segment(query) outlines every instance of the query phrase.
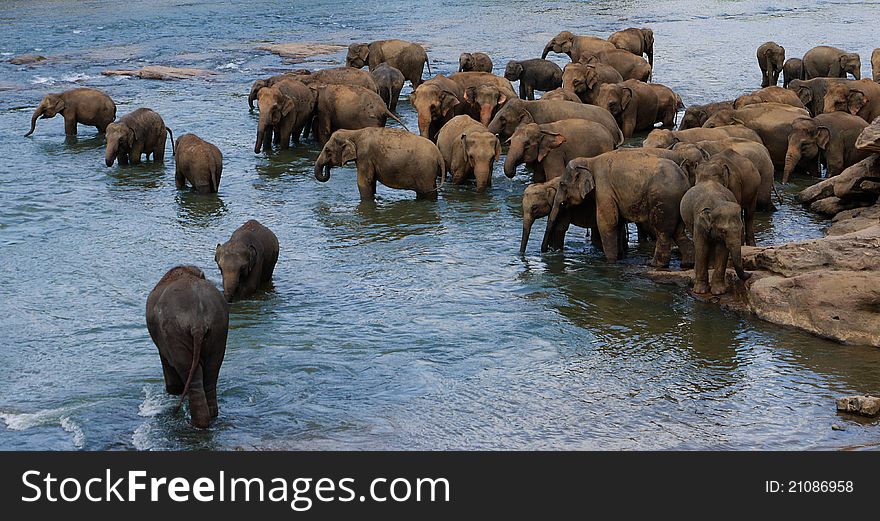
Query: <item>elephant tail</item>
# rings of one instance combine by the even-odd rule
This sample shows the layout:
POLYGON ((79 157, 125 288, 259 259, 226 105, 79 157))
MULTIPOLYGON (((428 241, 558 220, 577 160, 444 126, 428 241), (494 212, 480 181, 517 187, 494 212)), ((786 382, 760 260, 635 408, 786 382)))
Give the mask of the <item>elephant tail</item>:
POLYGON ((184 399, 187 395, 191 382, 193 376, 200 362, 201 349, 206 336, 208 332, 202 327, 197 327, 192 329, 193 345, 193 357, 191 367, 181 395, 176 408, 175 412, 179 411, 184 399))
POLYGON ((176 154, 175 153, 175 144, 172 130, 168 127, 164 128, 168 133, 171 139, 172 151, 172 155, 176 154))
POLYGON ((440 154, 439 159, 439 169, 440 183, 435 190, 439 191, 442 188, 445 182, 446 174, 446 167, 444 158, 440 154))
POLYGON ((210 175, 211 187, 213 192, 219 192, 219 174, 215 165, 210 166, 210 175))
POLYGON ((397 115, 392 112, 386 107, 385 111, 387 116, 391 117, 393 119, 399 123, 405 130, 409 131, 409 130, 404 123, 397 115))
POLYGON ((432 73, 430 65, 430 61, 426 52, 426 57, 425 64, 427 67, 429 75, 429 77, 433 77, 433 73, 432 73))

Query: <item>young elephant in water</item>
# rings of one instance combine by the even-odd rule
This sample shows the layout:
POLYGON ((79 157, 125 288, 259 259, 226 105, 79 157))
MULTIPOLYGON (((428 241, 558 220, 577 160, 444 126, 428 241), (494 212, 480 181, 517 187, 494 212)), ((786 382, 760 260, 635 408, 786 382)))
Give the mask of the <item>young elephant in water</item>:
POLYGON ((493 64, 490 57, 486 54, 481 52, 469 53, 465 52, 460 55, 459 66, 458 72, 486 72, 491 73, 493 69, 493 64))
POLYGON ((362 87, 346 85, 321 85, 316 88, 317 94, 317 101, 313 123, 314 135, 323 146, 335 131, 341 129, 360 129, 370 127, 384 127, 388 117, 392 118, 406 128, 403 122, 392 112, 388 109, 381 97, 376 93, 362 87))
POLYGON ((216 387, 225 352, 228 328, 228 307, 221 294, 213 284, 206 280, 203 271, 193 266, 178 266, 168 271, 150 293, 146 306, 146 321, 149 333, 159 352, 167 393, 181 396, 178 406, 188 396, 192 423, 195 427, 206 428, 219 413, 216 387))
POLYGON ((215 252, 215 261, 221 271, 225 298, 229 302, 247 297, 253 294, 263 285, 271 280, 279 254, 279 243, 274 233, 256 220, 249 220, 236 230, 226 243, 217 245, 215 252))
POLYGON ((519 80, 519 98, 524 99, 535 100, 534 90, 547 91, 562 87, 562 70, 557 64, 545 59, 531 59, 522 61, 514 60, 509 61, 506 67, 504 77, 511 82, 519 80))
MULTIPOLYGON (((532 184, 525 188, 522 199, 523 226, 520 249, 520 255, 524 254, 527 247, 531 229, 535 220, 549 215, 553 206, 553 202, 559 187, 561 176, 545 182, 532 184)), ((568 207, 561 211, 557 218, 558 223, 550 240, 550 249, 562 250, 565 237, 570 224, 591 230, 590 236, 592 244, 600 249, 602 247, 600 235, 596 223, 595 201, 591 196, 579 205, 568 207)), ((625 243, 620 246, 625 248, 625 243)), ((624 241, 625 236, 621 235, 624 241)))
POLYGON ((650 84, 635 80, 629 80, 618 84, 602 84, 595 99, 596 105, 609 111, 614 117, 626 138, 632 137, 636 131, 652 129, 657 122, 661 122, 664 127, 670 127, 674 126, 677 110, 681 103, 680 98, 668 87, 658 84, 650 84))
POLYGON ((59 93, 46 94, 32 115, 30 131, 24 137, 30 136, 34 131, 37 119, 49 119, 60 113, 63 117, 65 122, 65 134, 69 136, 76 136, 78 123, 96 127, 99 133, 105 133, 107 126, 116 119, 116 106, 112 99, 105 93, 99 90, 90 88, 77 88, 59 93))
MULTIPOLYGON (((599 63, 588 64, 574 63, 568 63, 563 70, 562 88, 567 92, 571 92, 578 97, 574 101, 580 101, 584 103, 594 104, 600 87, 604 84, 616 84, 624 81, 620 74, 612 67, 599 63)), ((546 95, 541 99, 547 99, 546 95)))
POLYGON ((720 140, 732 137, 740 138, 762 143, 761 139, 756 132, 742 125, 727 125, 713 128, 699 127, 676 131, 665 129, 656 129, 650 132, 642 144, 643 148, 669 148, 680 142, 689 142, 693 143, 706 140, 720 140))
POLYGON ((438 133, 437 146, 441 153, 447 170, 452 176, 453 183, 461 184, 470 178, 476 179, 477 192, 482 193, 490 186, 494 161, 499 159, 501 151, 501 144, 495 135, 489 132, 485 126, 466 115, 455 116, 438 133))
POLYGON ((716 180, 732 192, 736 201, 741 207, 745 226, 744 243, 750 246, 755 246, 754 222, 758 193, 761 183, 760 175, 753 163, 746 157, 730 149, 727 149, 713 156, 708 160, 697 166, 696 173, 696 183, 709 179, 716 180))
POLYGON ((378 88, 378 93, 385 102, 387 107, 392 111, 395 111, 399 98, 400 93, 405 83, 405 78, 399 70, 386 63, 382 63, 371 72, 378 88))
POLYGON ((172 130, 166 127, 159 114, 150 109, 140 108, 122 117, 117 123, 108 124, 106 131, 106 143, 105 164, 110 168, 117 159, 120 165, 137 164, 141 163, 141 156, 145 154, 148 160, 152 153, 153 161, 160 162, 164 161, 164 157, 166 138, 166 130, 172 141, 172 153, 174 149, 174 140, 172 130))
POLYGON ((414 89, 420 85, 423 69, 427 65, 429 75, 432 74, 428 58, 424 48, 417 44, 397 39, 375 41, 370 43, 356 43, 349 46, 346 58, 346 66, 359 69, 367 65, 371 71, 378 67, 382 63, 387 63, 401 71, 414 89))
POLYGON ((325 182, 329 180, 331 167, 343 165, 352 160, 356 162, 358 188, 362 200, 370 201, 374 199, 377 181, 391 188, 416 191, 417 198, 437 199, 436 177, 440 176, 442 185, 446 169, 444 160, 437 146, 429 140, 404 130, 371 127, 358 130, 339 130, 334 132, 323 148, 315 163, 314 174, 318 181, 325 182))
POLYGON ((194 190, 201 193, 214 193, 218 192, 222 172, 223 162, 222 153, 215 145, 203 140, 194 134, 189 133, 179 137, 174 148, 175 164, 175 183, 177 189, 184 189, 188 180, 194 190))
POLYGON ((683 116, 678 130, 684 130, 702 127, 707 120, 718 111, 728 109, 733 109, 734 101, 723 101, 702 105, 692 105, 687 108, 683 116))
POLYGON ((827 167, 827 177, 837 176, 846 168, 868 157, 870 153, 857 149, 854 145, 867 124, 862 118, 843 112, 831 112, 818 115, 814 118, 802 118, 794 120, 789 138, 782 183, 787 183, 789 177, 801 161, 809 160, 818 161, 827 167))
POLYGON ((310 123, 315 110, 317 96, 316 91, 296 79, 286 79, 271 86, 261 89, 258 94, 258 103, 260 115, 257 130, 254 153, 259 153, 261 149, 269 151, 274 137, 274 142, 282 149, 289 149, 292 140, 298 142, 304 130, 310 123))

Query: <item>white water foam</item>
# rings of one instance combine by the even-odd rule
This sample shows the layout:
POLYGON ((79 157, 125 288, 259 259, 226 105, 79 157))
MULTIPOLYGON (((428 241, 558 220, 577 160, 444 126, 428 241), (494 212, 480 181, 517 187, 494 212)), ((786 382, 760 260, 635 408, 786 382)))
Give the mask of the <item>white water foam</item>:
POLYGON ((60 423, 63 429, 73 435, 73 443, 76 448, 79 449, 83 448, 85 439, 85 435, 80 425, 67 416, 62 416, 60 419, 60 423))
POLYGON ((56 79, 52 77, 35 76, 33 80, 31 80, 31 84, 41 84, 52 85, 56 83, 56 79))
POLYGON ((63 413, 69 412, 62 408, 52 409, 42 410, 31 413, 22 413, 0 412, 0 417, 4 422, 7 428, 11 430, 22 431, 32 427, 47 425, 59 421, 63 413))
POLYGON ((138 407, 138 415, 142 417, 155 417, 172 403, 168 396, 163 392, 160 393, 145 385, 143 389, 145 395, 144 399, 138 407))
POLYGON ((219 66, 215 69, 219 70, 238 69, 239 69, 240 65, 236 63, 232 62, 219 66))
POLYGON ((80 82, 92 79, 92 77, 83 73, 75 73, 69 74, 61 77, 62 81, 74 83, 75 82, 80 82))

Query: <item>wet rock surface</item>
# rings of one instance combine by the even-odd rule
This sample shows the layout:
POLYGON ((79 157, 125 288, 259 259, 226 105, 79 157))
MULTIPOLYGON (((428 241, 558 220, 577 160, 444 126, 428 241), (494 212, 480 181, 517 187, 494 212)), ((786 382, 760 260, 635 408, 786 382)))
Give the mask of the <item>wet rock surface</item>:
POLYGON ((264 50, 280 56, 287 63, 296 63, 304 60, 309 57, 334 54, 347 49, 347 46, 332 44, 306 43, 288 43, 266 44, 257 46, 257 50, 264 50))
POLYGON ((869 396, 849 396, 836 399, 836 403, 838 412, 844 412, 862 415, 872 417, 877 416, 880 412, 880 398, 869 396))
POLYGON ((23 65, 36 64, 47 61, 47 57, 40 55, 20 55, 9 60, 8 59, 9 63, 16 65, 23 65))
POLYGON ((135 70, 106 70, 101 73, 108 76, 117 75, 133 76, 145 79, 152 79, 169 81, 176 80, 181 80, 197 78, 204 78, 216 75, 216 73, 212 71, 202 69, 159 66, 148 66, 135 70))

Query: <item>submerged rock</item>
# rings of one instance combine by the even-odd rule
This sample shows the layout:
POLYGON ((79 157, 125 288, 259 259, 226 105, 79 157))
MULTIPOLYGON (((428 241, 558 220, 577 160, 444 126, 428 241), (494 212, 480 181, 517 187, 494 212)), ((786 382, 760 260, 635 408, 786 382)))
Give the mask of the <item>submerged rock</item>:
POLYGON ((277 44, 265 44, 257 47, 258 50, 265 50, 280 56, 288 62, 297 62, 313 56, 334 54, 346 49, 347 46, 332 44, 308 43, 281 43, 277 44))
POLYGON ((183 68, 160 66, 147 66, 137 70, 107 70, 102 72, 103 75, 118 75, 135 76, 144 79, 171 80, 179 80, 213 76, 215 72, 209 70, 190 68, 183 68))
POLYGON ((38 55, 21 55, 8 60, 10 64, 18 65, 33 64, 42 62, 47 60, 46 56, 38 55))
POLYGON ((869 396, 849 396, 836 399, 836 404, 838 412, 844 412, 857 414, 872 417, 877 416, 880 412, 880 398, 869 396))

